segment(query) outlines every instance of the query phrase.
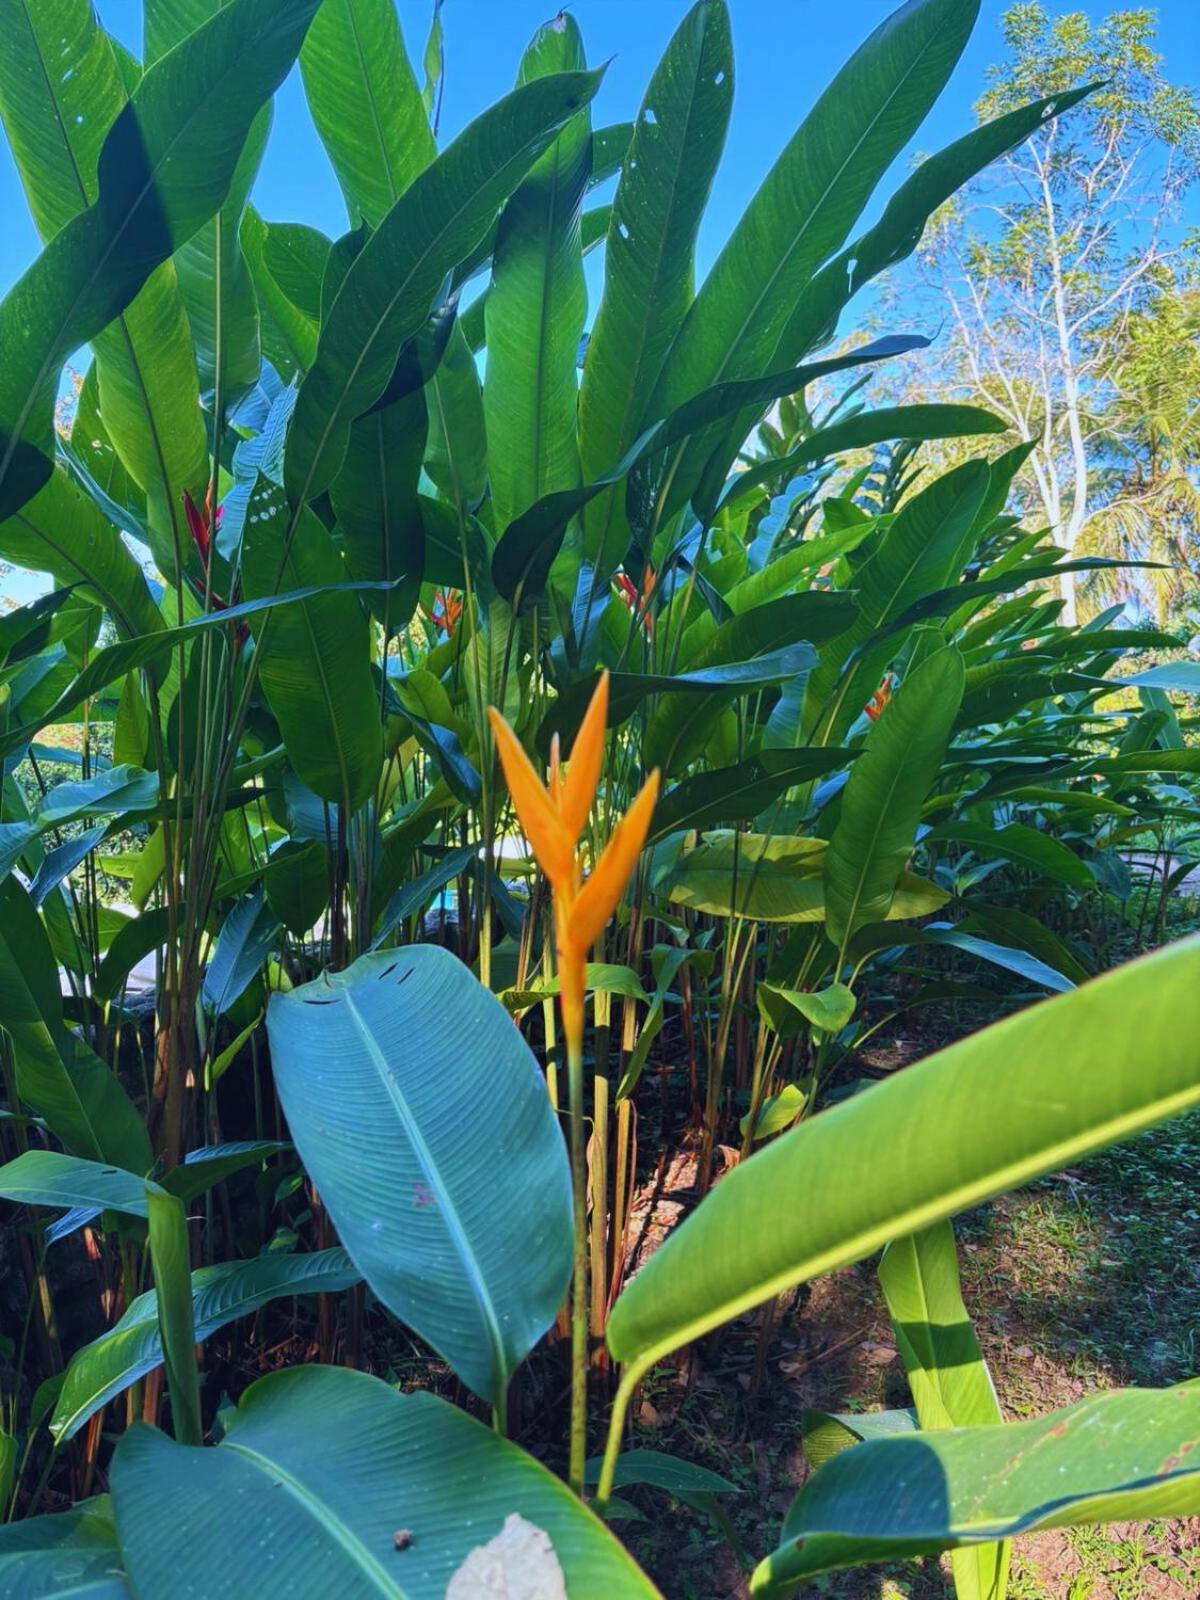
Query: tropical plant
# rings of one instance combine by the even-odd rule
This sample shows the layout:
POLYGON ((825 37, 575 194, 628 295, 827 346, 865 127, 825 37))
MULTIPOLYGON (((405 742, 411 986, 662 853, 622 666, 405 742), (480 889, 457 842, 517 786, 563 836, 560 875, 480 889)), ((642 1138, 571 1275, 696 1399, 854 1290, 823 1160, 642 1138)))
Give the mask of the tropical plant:
POLYGON ((915 1415, 816 1419, 807 1444, 818 1471, 752 1582, 762 1594, 856 1561, 951 1550, 960 1595, 1002 1595, 1011 1537, 1041 1525, 1173 1513, 1194 1504, 1194 1390, 1107 1395, 1018 1427, 1002 1420, 958 1290, 952 1215, 1200 1100, 1192 1054, 1200 947, 1185 942, 1095 980, 1114 942, 1155 943, 1196 830, 1191 722, 1171 697, 1198 687, 1171 634, 1065 621, 1056 585, 1113 563, 1065 553, 1005 510, 1028 447, 977 406, 865 407, 856 376, 928 343, 917 333, 832 341, 853 294, 915 249, 926 221, 970 177, 1088 96, 1087 85, 1009 109, 925 162, 857 234, 877 182, 939 94, 971 34, 976 0, 909 0, 860 47, 793 136, 698 291, 693 248, 728 121, 734 70, 724 0, 698 0, 675 31, 632 125, 592 125, 601 82, 569 13, 538 30, 510 93, 439 150, 440 14, 417 83, 390 0, 147 0, 144 64, 110 41, 85 0, 0 12, 0 113, 46 249, 0 306, 0 556, 53 577, 54 590, 0 619, 5 775, 0 840, 1 1197, 57 1215, 16 1228, 27 1299, 0 1440, 0 1575, 19 1594, 480 1593, 504 1581, 575 1595, 656 1592, 603 1522, 631 1483, 709 1499, 722 1479, 625 1443, 630 1397, 659 1360, 792 1286, 887 1246, 879 1275, 910 1375, 915 1415), (687 1067, 670 1077, 692 1131, 699 1205, 666 1244, 630 1278, 640 1083, 677 1032, 687 1067), (276 86, 296 59, 351 222, 341 239, 260 216, 249 200, 276 86), (884 1081, 862 1084, 863 1044, 902 1011, 961 1003, 1017 1013, 884 1081), (291 1363, 245 1387, 223 1358, 250 1318, 282 1320, 318 1364, 291 1363), (105 1311, 64 1349, 55 1315, 55 1252, 85 1249, 105 1311), (531 1397, 558 1417, 567 1484, 512 1440, 531 1397), (58 373, 80 345, 93 349, 66 438, 53 430, 58 373), (387 1341, 413 1334, 430 1393, 401 1393, 387 1341), (908 1471, 945 1492, 901 1505, 877 1489, 908 1471), (605 284, 589 332, 582 257, 600 246, 605 284), (924 446, 948 438, 979 454, 936 476, 924 446), (999 1470, 1026 1441, 1048 1442, 1028 1472, 999 1470), (1112 674, 1131 649, 1163 658, 1131 677, 1112 674), (725 1138, 741 1147, 733 1172, 712 1184, 725 1138), (75 1507, 39 1516, 51 1489, 75 1507))

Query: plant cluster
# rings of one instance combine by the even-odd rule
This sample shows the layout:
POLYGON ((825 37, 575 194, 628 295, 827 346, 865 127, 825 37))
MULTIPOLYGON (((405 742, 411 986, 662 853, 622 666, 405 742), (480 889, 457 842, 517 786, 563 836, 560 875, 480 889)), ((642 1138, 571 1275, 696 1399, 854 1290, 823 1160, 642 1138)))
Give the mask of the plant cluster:
POLYGON ((630 1401, 656 1366, 820 1274, 874 1256, 912 1391, 909 1410, 809 1417, 807 1481, 750 1583, 763 1596, 860 1562, 950 1553, 958 1595, 1001 1600, 1013 1536, 1038 1528, 1174 1515, 1196 1508, 1200 1388, 1108 1391, 1048 1417, 1005 1422, 961 1297, 952 1216, 1199 1101, 1200 945, 1186 940, 1103 975, 1113 947, 1156 945, 1197 834, 1195 721, 1170 696, 1199 687, 1172 634, 1063 619, 1063 575, 1103 569, 1005 510, 1029 446, 975 406, 865 406, 862 374, 929 342, 918 333, 833 341, 855 293, 915 249, 927 219, 979 171, 1090 94, 1087 84, 1009 108, 921 164, 862 232, 868 200, 947 82, 974 26, 978 0, 907 0, 856 52, 791 138, 699 289, 693 248, 728 122, 735 75, 725 0, 699 0, 680 22, 631 125, 593 125, 601 79, 568 12, 536 33, 511 92, 438 150, 439 18, 417 83, 389 0, 146 0, 143 62, 107 37, 86 0, 50 0, 0 13, 0 114, 46 248, 0 305, 0 555, 58 586, 0 619, 2 1198, 14 1204, 0 1440, 0 1590, 31 1596, 656 1594, 612 1529, 640 1485, 715 1504, 723 1480, 632 1441, 630 1401), (261 217, 249 201, 277 87, 296 59, 353 225, 341 238, 261 217), (632 1273, 653 1086, 687 1126, 696 1195, 690 1216, 632 1273), (868 1041, 923 1009, 1003 1018, 902 1071, 873 1069, 868 1041), (92 348, 69 427, 54 417, 63 363, 92 348), (582 257, 604 247, 604 288, 589 329, 582 257), (976 453, 938 476, 921 452, 934 439, 976 453), (68 1312, 59 1262, 71 1259, 89 1288, 68 1312))

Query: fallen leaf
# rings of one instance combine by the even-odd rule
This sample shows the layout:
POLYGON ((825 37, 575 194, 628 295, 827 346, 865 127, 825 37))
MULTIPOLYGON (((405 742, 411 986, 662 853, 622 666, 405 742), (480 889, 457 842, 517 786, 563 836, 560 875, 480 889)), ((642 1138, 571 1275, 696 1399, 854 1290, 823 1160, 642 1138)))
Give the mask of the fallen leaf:
POLYGON ((486 1544, 473 1549, 450 1579, 444 1600, 568 1600, 564 1575, 548 1534, 514 1512, 508 1516, 501 1531, 486 1544))

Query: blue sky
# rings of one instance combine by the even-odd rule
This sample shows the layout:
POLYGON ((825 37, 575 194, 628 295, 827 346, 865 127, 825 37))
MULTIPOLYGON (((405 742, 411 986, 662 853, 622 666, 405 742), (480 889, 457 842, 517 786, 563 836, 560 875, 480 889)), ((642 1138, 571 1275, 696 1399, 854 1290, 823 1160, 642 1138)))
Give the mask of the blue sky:
MULTIPOLYGON (((728 143, 700 240, 700 270, 708 265, 787 138, 844 58, 893 7, 894 0, 731 0, 737 81, 728 143)), ((445 0, 447 74, 442 121, 443 141, 512 86, 521 49, 536 27, 554 12, 554 0, 445 0)), ((597 122, 632 118, 651 70, 691 0, 575 0, 571 7, 583 30, 591 60, 612 60, 595 107, 597 122)), ((274 128, 254 197, 267 219, 305 221, 335 236, 345 227, 345 213, 331 170, 308 117, 296 71, 277 95, 274 128)), ((971 126, 971 104, 982 87, 985 67, 1000 54, 999 20, 1007 0, 984 0, 976 32, 948 87, 918 137, 915 149, 935 149, 971 126)), ((36 254, 37 241, 7 148, 0 138, 0 292, 11 284, 36 254)), ((1200 83, 1200 0, 1159 0, 1160 44, 1168 74, 1178 82, 1200 83)), ((124 43, 140 55, 141 0, 96 0, 101 21, 124 43)), ((410 54, 419 59, 428 25, 432 0, 398 0, 410 54)), ((1077 7, 1100 19, 1112 6, 1087 0, 1077 7)))

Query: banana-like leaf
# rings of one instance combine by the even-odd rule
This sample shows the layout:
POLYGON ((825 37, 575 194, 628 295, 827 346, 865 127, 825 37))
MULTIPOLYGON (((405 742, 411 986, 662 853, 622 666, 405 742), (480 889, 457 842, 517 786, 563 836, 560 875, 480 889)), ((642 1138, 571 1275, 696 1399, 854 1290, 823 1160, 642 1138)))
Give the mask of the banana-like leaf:
POLYGON ((155 1185, 124 1169, 47 1150, 28 1150, 0 1168, 0 1198, 19 1203, 67 1208, 78 1207, 116 1211, 125 1215, 147 1218, 150 1191, 164 1192, 155 1185))
POLYGON ((764 1596, 791 1595, 797 1582, 818 1572, 879 1560, 930 1555, 1049 1528, 1189 1515, 1199 1494, 1200 1383, 1194 1381, 1166 1390, 1110 1390, 1036 1421, 871 1439, 841 1452, 821 1467, 795 1501, 785 1521, 780 1547, 755 1570, 750 1592, 764 1596))
MULTIPOLYGON (((786 146, 731 235, 693 303, 673 345, 651 401, 651 414, 664 414, 707 385, 788 364, 778 347, 797 299, 829 256, 841 247, 879 179, 917 129, 944 86, 969 37, 978 11, 978 0, 909 0, 881 23, 836 76, 786 146)), ((728 463, 752 424, 754 413, 693 440, 668 463, 668 508, 684 505, 714 450, 728 463)))
POLYGON ((83 1502, 66 1512, 29 1518, 0 1526, 0 1591, 16 1600, 102 1600, 130 1600, 131 1594, 124 1577, 108 1497, 83 1502))
POLYGON ((851 772, 842 796, 840 814, 825 856, 824 873, 827 930, 831 941, 842 948, 860 925, 889 917, 893 892, 914 845, 923 805, 938 776, 962 696, 965 674, 961 656, 952 646, 939 649, 916 668, 884 708, 851 772))
POLYGON ((944 840, 966 846, 986 860, 997 856, 1056 881, 1082 889, 1094 887, 1095 878, 1091 868, 1063 841, 1026 824, 1011 823, 999 828, 967 821, 955 821, 939 826, 926 836, 931 842, 944 840))
MULTIPOLYGON (((502 528, 546 493, 575 487, 581 478, 576 433, 578 349, 587 309, 579 218, 589 173, 591 149, 590 117, 586 108, 570 121, 532 167, 504 206, 497 233, 485 317, 488 350, 484 402, 495 526, 502 528)), ((581 72, 587 67, 582 37, 570 12, 539 28, 522 59, 517 83, 525 84, 555 73, 581 72)))
POLYGON ((161 1187, 187 1204, 224 1179, 251 1166, 261 1166, 266 1158, 291 1148, 286 1141, 261 1140, 257 1141, 234 1141, 219 1145, 197 1147, 187 1152, 182 1163, 163 1176, 161 1187))
MULTIPOLYGON (((707 637, 697 638, 691 628, 685 636, 680 659, 681 675, 695 677, 738 661, 786 648, 799 655, 802 640, 810 647, 810 659, 796 673, 816 664, 816 655, 811 651, 839 633, 851 617, 852 602, 849 597, 816 591, 780 597, 713 627, 707 637)), ((667 693, 661 697, 648 721, 642 750, 646 766, 658 766, 666 773, 677 771, 701 753, 723 709, 734 697, 733 693, 699 699, 692 694, 667 693)))
POLYGON ((299 58, 309 109, 333 165, 353 223, 365 221, 374 229, 414 178, 435 158, 435 146, 427 115, 405 46, 394 0, 325 0, 311 27, 299 58))
POLYGON ((884 630, 904 613, 912 601, 955 580, 970 554, 967 545, 990 481, 987 463, 973 460, 943 476, 906 503, 854 577, 859 620, 822 650, 820 664, 809 680, 805 696, 804 727, 814 731, 812 742, 825 743, 841 739, 860 714, 901 644, 898 632, 888 636, 884 630))
POLYGON ((355 420, 350 430, 345 458, 329 492, 352 578, 384 584, 371 608, 392 635, 409 621, 418 599, 425 566, 424 531, 418 488, 428 425, 425 393, 420 389, 355 420))
POLYGON ((42 1117, 70 1153, 86 1160, 107 1161, 140 1172, 150 1167, 150 1146, 142 1118, 107 1065, 64 1025, 60 975, 44 924, 25 889, 12 878, 0 888, 0 1013, 12 1043, 17 1093, 22 1105, 42 1117))
POLYGON ((657 1591, 611 1534, 566 1486, 530 1456, 445 1402, 426 1393, 402 1394, 376 1378, 344 1368, 312 1367, 274 1373, 253 1385, 242 1398, 219 1447, 192 1451, 139 1424, 125 1435, 113 1463, 112 1490, 123 1555, 137 1593, 156 1599, 193 1584, 209 1599, 320 1600, 332 1595, 381 1595, 406 1600, 443 1600, 449 1594, 484 1592, 450 1584, 472 1551, 490 1542, 514 1513, 547 1535, 571 1600, 608 1593, 626 1600, 654 1600, 657 1591), (230 1539, 230 1497, 244 1508, 253 1537, 230 1539))
MULTIPOLYGON (((478 370, 459 320, 452 329, 440 364, 427 382, 426 396, 429 418, 429 438, 424 465, 426 471, 445 499, 459 512, 473 512, 483 499, 487 488, 488 455, 481 385, 478 370)), ((463 579, 463 560, 456 547, 449 571, 443 580, 459 586, 463 579)), ((455 545, 458 541, 457 522, 455 518, 455 545)))
POLYGON ((0 342, 7 353, 0 390, 0 521, 24 505, 50 477, 54 398, 58 372, 68 355, 120 315, 155 269, 211 217, 224 200, 253 119, 291 66, 318 0, 233 0, 145 74, 108 132, 97 158, 97 200, 59 229, 40 256, 0 304, 0 342))
MULTIPOLYGON (((706 389, 646 428, 617 464, 597 478, 574 489, 555 492, 543 497, 507 527, 496 546, 491 575, 500 593, 509 601, 537 597, 544 585, 570 519, 605 490, 648 464, 672 445, 691 437, 710 423, 737 413, 746 406, 763 406, 786 395, 796 393, 823 375, 868 364, 927 346, 930 341, 919 335, 891 335, 836 357, 750 379, 717 384, 706 389)), ((639 482, 629 485, 627 501, 643 495, 646 487, 639 482)))
POLYGON ((1054 116, 1064 113, 1100 86, 1093 84, 1045 97, 984 124, 921 163, 892 196, 877 224, 846 246, 816 276, 795 303, 779 346, 781 355, 797 359, 834 332, 839 312, 859 289, 885 269, 907 258, 918 246, 928 219, 958 190, 991 163, 1013 149, 1054 116))
MULTIPOLYGON (((199 1269, 191 1275, 194 1329, 197 1342, 203 1342, 221 1328, 257 1310, 276 1298, 343 1291, 362 1280, 343 1248, 334 1248, 302 1255, 273 1254, 199 1269)), ((57 1443, 68 1441, 101 1407, 163 1362, 155 1292, 150 1290, 135 1299, 115 1326, 72 1356, 49 1425, 57 1443)))
MULTIPOLYGON (((803 641, 777 648, 748 660, 729 660, 674 674, 617 672, 610 675, 609 726, 617 726, 628 718, 649 696, 670 694, 678 704, 694 697, 724 705, 737 694, 788 680, 811 668, 816 658, 812 647, 803 641)), ((565 744, 574 734, 596 687, 593 679, 582 679, 568 688, 546 713, 538 733, 538 746, 548 749, 552 734, 557 731, 565 744)))
MULTIPOLYGON (((722 150, 732 103, 734 71, 728 12, 724 0, 700 0, 687 13, 672 38, 647 87, 617 187, 606 240, 604 292, 588 344, 579 414, 580 451, 585 478, 595 479, 626 453, 644 426, 647 404, 671 345, 692 301, 696 236, 722 150)), ((623 556, 632 536, 621 495, 614 487, 590 504, 585 517, 585 550, 601 587, 623 556)))
POLYGON ((113 526, 58 466, 39 492, 0 525, 0 558, 31 570, 47 572, 63 584, 85 583, 106 608, 119 631, 125 637, 149 634, 163 627, 163 620, 138 562, 113 526))
MULTIPOLYGON (((878 1271, 922 1430, 953 1428, 990 1427, 1004 1422, 997 1395, 962 1299, 954 1232, 948 1220, 889 1244, 883 1255, 878 1271)), ((952 1556, 957 1600, 1003 1600, 1011 1549, 1004 1541, 957 1551, 952 1556)))
POLYGON ((658 801, 648 839, 649 844, 675 831, 690 829, 709 829, 717 825, 753 819, 790 788, 823 776, 856 758, 852 749, 766 750, 733 766, 702 771, 670 788, 658 801))
POLYGON ((294 508, 321 493, 333 480, 343 460, 351 421, 374 405, 392 377, 398 350, 422 328, 440 294, 446 275, 484 234, 496 210, 559 131, 592 98, 603 74, 558 74, 523 85, 477 119, 403 192, 351 265, 321 329, 317 355, 302 384, 292 422, 285 462, 285 482, 294 508))
POLYGON ((276 1083, 294 1141, 351 1257, 385 1305, 442 1353, 472 1390, 501 1407, 510 1374, 553 1320, 566 1287, 571 1261, 570 1185, 565 1151, 536 1062, 502 1006, 447 950, 420 945, 376 952, 348 969, 272 998, 267 1021, 276 1083))
MULTIPOLYGON (((370 669, 368 620, 353 594, 319 591, 296 605, 257 615, 253 626, 263 689, 282 733, 290 762, 303 782, 321 798, 355 812, 376 788, 383 758, 378 695, 370 669)), ((260 475, 250 501, 243 543, 243 584, 251 601, 279 593, 280 588, 319 590, 343 580, 346 571, 324 526, 306 506, 290 520, 282 490, 260 475)))
MULTIPOLYGON (((90 7, 79 0, 53 0, 47 5, 16 7, 0 66, 0 107, 39 233, 46 241, 97 199, 98 157, 105 138, 129 99, 116 51, 90 7)), ((152 527, 145 532, 164 571, 173 569, 172 523, 182 532, 181 492, 197 493, 207 474, 206 443, 188 319, 174 265, 164 261, 113 325, 96 334, 96 397, 105 412, 105 437, 136 482, 150 493, 152 527)), ((195 27, 212 13, 211 6, 195 19, 195 27)))
POLYGON ((266 901, 264 891, 261 887, 235 904, 223 924, 212 959, 204 975, 202 993, 204 1003, 218 1016, 230 1010, 262 968, 281 931, 279 919, 266 901))
MULTIPOLYGON (((826 916, 826 893, 823 875, 828 846, 825 840, 783 835, 735 834, 719 830, 705 837, 704 843, 678 857, 665 888, 672 902, 714 915, 739 916, 756 921, 784 923, 822 922, 826 916)), ((929 881, 907 872, 900 874, 887 915, 894 920, 928 915, 944 905, 948 896, 929 881)))
POLYGON ((1200 939, 1190 938, 987 1028, 812 1119, 736 1168, 659 1250, 620 1296, 608 1324, 608 1343, 615 1358, 630 1365, 626 1388, 666 1353, 796 1284, 864 1257, 893 1239, 912 1233, 1200 1102, 1193 1043, 1200 1023, 1200 939))
POLYGON ((276 225, 266 223, 251 204, 243 216, 240 232, 240 242, 258 301, 263 352, 286 379, 307 370, 315 357, 319 331, 319 279, 317 284, 316 311, 307 310, 293 300, 287 290, 277 279, 268 260, 269 245, 276 225))
POLYGON ((729 479, 721 505, 731 505, 765 481, 786 481, 801 467, 844 451, 862 448, 890 440, 925 440, 1005 433, 1007 424, 998 416, 979 407, 955 404, 920 404, 867 411, 812 432, 792 453, 753 465, 729 479))

